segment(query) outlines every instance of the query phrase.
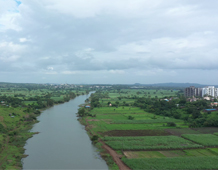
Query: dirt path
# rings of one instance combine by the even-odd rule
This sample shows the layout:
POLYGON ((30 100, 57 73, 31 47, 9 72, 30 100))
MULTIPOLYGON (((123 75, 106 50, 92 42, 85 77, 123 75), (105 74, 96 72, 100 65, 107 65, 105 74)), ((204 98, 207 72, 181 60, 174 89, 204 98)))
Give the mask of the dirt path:
MULTIPOLYGON (((111 148, 107 145, 101 140, 98 141, 101 142, 103 144, 102 147, 104 149, 110 154, 115 162, 118 166, 120 170, 132 170, 122 162, 119 155, 111 148)), ((87 119, 84 120, 86 120, 86 124, 85 129, 90 132, 93 136, 94 135, 90 130, 90 126, 87 119)))
POLYGON ((119 155, 111 148, 107 145, 101 140, 99 141, 103 144, 102 148, 104 148, 113 158, 113 159, 118 166, 120 170, 132 170, 122 162, 119 155))
POLYGON ((5 128, 6 126, 4 123, 4 117, 2 116, 0 116, 0 121, 5 128))

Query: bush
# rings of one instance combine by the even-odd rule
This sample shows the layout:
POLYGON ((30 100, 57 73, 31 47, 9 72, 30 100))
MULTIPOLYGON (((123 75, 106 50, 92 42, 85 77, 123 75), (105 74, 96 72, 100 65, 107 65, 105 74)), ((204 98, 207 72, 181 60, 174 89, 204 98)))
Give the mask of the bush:
POLYGON ((98 140, 100 138, 96 135, 95 135, 93 136, 92 136, 91 140, 94 142, 98 140))
POLYGON ((174 127, 177 125, 173 122, 169 122, 168 121, 167 126, 174 127))
POLYGON ((128 116, 129 121, 130 120, 133 120, 135 118, 132 116, 128 116))

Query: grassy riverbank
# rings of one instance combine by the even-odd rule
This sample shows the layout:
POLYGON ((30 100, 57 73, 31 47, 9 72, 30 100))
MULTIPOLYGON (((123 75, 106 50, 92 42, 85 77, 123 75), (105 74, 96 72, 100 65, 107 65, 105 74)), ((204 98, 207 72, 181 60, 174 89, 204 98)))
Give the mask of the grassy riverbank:
POLYGON ((87 92, 83 88, 81 91, 77 90, 67 89, 56 89, 49 87, 46 85, 35 85, 21 84, 17 85, 11 84, 3 84, 2 87, 0 85, 0 156, 0 169, 22 169, 22 164, 21 159, 29 155, 24 155, 25 150, 24 148, 26 141, 34 135, 30 130, 34 124, 38 122, 37 118, 43 110, 53 106, 53 105, 66 102, 74 98, 87 92))

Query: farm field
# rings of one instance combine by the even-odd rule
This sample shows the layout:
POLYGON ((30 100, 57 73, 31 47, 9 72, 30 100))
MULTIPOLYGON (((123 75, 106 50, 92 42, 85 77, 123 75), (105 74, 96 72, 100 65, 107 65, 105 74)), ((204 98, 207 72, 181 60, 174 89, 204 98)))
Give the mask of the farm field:
POLYGON ((155 158, 172 157, 196 157, 203 156, 201 157, 210 156, 216 156, 218 155, 217 150, 217 148, 209 148, 205 149, 197 149, 179 150, 171 150, 153 151, 124 151, 124 155, 128 158, 130 159, 137 158, 155 158), (214 151, 211 149, 216 149, 216 151, 214 151))
MULTIPOLYGON (((102 142, 118 153, 124 163, 132 169, 205 169, 205 167, 213 169, 217 169, 216 161, 218 160, 218 146, 214 145, 206 145, 184 137, 186 135, 192 136, 199 135, 211 135, 217 137, 218 128, 214 127, 191 128, 185 121, 171 116, 166 116, 170 114, 155 114, 154 112, 150 112, 147 108, 152 107, 148 104, 143 107, 146 109, 141 109, 136 102, 137 97, 150 98, 162 98, 161 100, 169 99, 172 97, 176 98, 177 91, 167 90, 126 89, 122 89, 118 91, 112 90, 105 92, 99 100, 99 104, 94 108, 86 110, 89 116, 81 119, 82 122, 86 125, 86 129, 90 134, 98 136, 102 142), (173 166, 182 162, 181 165, 173 166)), ((179 110, 175 111, 185 117, 184 110, 179 110)))
POLYGON ((210 147, 208 146, 213 147, 218 147, 218 136, 210 134, 185 134, 181 136, 183 137, 194 142, 202 145, 205 146, 210 147))
POLYGON ((204 170, 209 169, 218 169, 218 163, 217 165, 218 159, 217 155, 212 157, 185 157, 175 158, 177 157, 171 158, 164 158, 138 159, 132 159, 122 158, 123 162, 127 165, 133 169, 138 169, 149 170, 153 169, 168 170, 179 170, 196 169, 200 169, 204 170))
POLYGON ((167 149, 177 149, 196 148, 201 148, 204 146, 196 144, 192 142, 176 136, 147 136, 145 137, 106 137, 103 139, 107 142, 104 142, 111 147, 116 150, 148 150, 167 149))
POLYGON ((103 135, 106 136, 167 136, 172 134, 164 130, 111 130, 113 131, 104 132, 103 135))

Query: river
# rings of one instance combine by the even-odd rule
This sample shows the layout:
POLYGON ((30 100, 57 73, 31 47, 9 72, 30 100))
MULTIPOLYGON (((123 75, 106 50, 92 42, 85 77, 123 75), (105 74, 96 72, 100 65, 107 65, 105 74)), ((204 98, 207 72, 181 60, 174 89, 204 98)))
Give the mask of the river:
POLYGON ((40 132, 28 140, 25 146, 25 154, 30 155, 22 160, 23 165, 23 169, 108 169, 106 162, 100 157, 99 153, 96 148, 92 144, 90 139, 86 132, 85 127, 79 123, 77 119, 76 114, 78 110, 78 105, 82 104, 89 95, 82 95, 70 101, 60 105, 56 105, 42 112, 42 114, 37 118, 40 122, 34 125, 31 131, 34 132, 40 132))

